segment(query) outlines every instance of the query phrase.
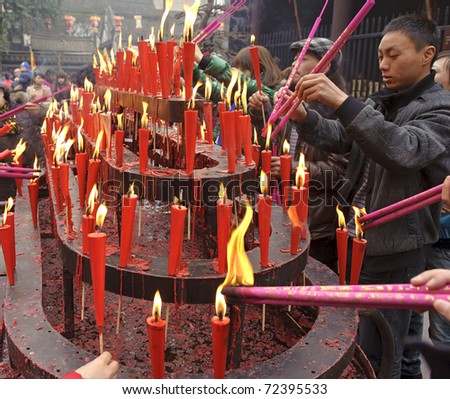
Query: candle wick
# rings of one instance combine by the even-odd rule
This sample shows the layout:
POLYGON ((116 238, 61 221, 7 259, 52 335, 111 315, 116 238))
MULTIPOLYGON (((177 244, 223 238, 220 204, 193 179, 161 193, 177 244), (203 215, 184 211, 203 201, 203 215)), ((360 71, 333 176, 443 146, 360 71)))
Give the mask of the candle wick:
POLYGON ((154 317, 155 323, 158 323, 159 319, 159 313, 156 311, 155 310, 154 317))
POLYGON ((224 316, 222 311, 220 311, 218 315, 220 321, 224 320, 223 319, 223 315, 224 316))

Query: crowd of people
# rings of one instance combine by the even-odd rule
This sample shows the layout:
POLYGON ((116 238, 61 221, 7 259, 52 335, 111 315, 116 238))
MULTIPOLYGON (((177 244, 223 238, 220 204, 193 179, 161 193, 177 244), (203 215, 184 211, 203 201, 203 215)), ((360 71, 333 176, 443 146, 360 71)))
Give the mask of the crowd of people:
MULTIPOLYGON (((309 227, 311 235, 310 255, 337 272, 337 259, 335 237, 337 203, 345 211, 350 240, 357 235, 352 206, 372 212, 443 183, 442 203, 434 204, 366 232, 367 248, 358 284, 410 283, 436 289, 450 282, 450 52, 440 52, 439 33, 434 23, 420 16, 409 15, 396 18, 385 26, 378 49, 378 59, 384 87, 371 95, 363 102, 347 94, 343 78, 339 72, 343 56, 339 51, 323 73, 310 74, 334 43, 326 38, 313 38, 287 93, 287 97, 297 95, 302 100, 277 138, 275 144, 280 150, 285 139, 289 144, 295 170, 301 153, 305 154, 306 166, 310 173, 310 204, 309 227)), ((230 64, 216 55, 205 55, 197 45, 195 55, 194 81, 205 80, 207 74, 214 79, 211 99, 216 103, 221 100, 220 85, 230 83, 232 69, 236 67, 247 82, 250 113, 253 126, 261 133, 291 70, 282 71, 268 50, 259 46, 262 88, 259 92, 248 46, 242 49, 230 64)), ((422 378, 419 354, 403 349, 406 336, 422 337, 423 315, 409 310, 381 309, 394 337, 395 352, 391 378, 422 378)), ((13 73, 4 73, 3 83, 0 87, 0 115, 17 105, 10 93, 24 92, 29 100, 49 95, 70 84, 66 74, 32 72, 28 63, 24 62, 13 73)), ((22 136, 30 143, 30 150, 42 157, 39 131, 45 112, 46 103, 28 105, 15 119, 0 122, 0 126, 14 123, 15 128, 0 138, 0 150, 13 147, 22 136)), ((429 337, 435 343, 450 348, 450 302, 440 300, 435 302, 435 311, 430 313, 429 337)), ((359 326, 358 340, 376 372, 380 365, 381 348, 379 335, 371 321, 362 317, 359 326)), ((77 374, 86 377, 92 375, 87 370, 109 368, 109 373, 99 374, 104 377, 117 375, 117 365, 108 354, 77 374)), ((280 179, 280 151, 272 156, 272 179, 280 179)), ((307 41, 302 40, 290 44, 294 64, 307 41)), ((0 188, 0 201, 15 195, 14 188, 0 188)), ((69 93, 63 93, 57 100, 64 101, 69 93)), ((29 165, 30 159, 26 156, 23 164, 29 165)))

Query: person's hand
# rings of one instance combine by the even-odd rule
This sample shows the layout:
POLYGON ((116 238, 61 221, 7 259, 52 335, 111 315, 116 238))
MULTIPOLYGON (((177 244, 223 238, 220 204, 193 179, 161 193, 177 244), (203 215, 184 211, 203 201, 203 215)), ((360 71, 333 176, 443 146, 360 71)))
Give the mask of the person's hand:
POLYGON ((450 208, 450 175, 448 176, 447 176, 445 180, 444 180, 442 192, 442 199, 444 203, 444 205, 448 208, 446 208, 448 213, 449 213, 448 209, 450 208))
POLYGON ((83 366, 77 369, 76 372, 81 375, 83 379, 112 379, 117 377, 119 366, 118 361, 112 360, 112 356, 110 352, 105 351, 99 356, 90 362, 83 366))
POLYGON ((281 178, 281 164, 280 157, 276 156, 272 156, 271 161, 271 178, 275 178, 276 179, 281 178))
POLYGON ((263 93, 258 91, 252 95, 249 99, 248 105, 252 108, 252 112, 257 113, 262 113, 262 109, 263 105, 265 109, 269 102, 269 97, 263 93))
POLYGON ((309 74, 301 78, 296 87, 299 97, 309 104, 314 101, 318 101, 335 109, 339 108, 348 97, 348 95, 338 88, 324 73, 320 74, 309 74))
POLYGON ((203 57, 203 54, 198 45, 196 43, 195 48, 194 59, 197 64, 199 64, 203 57))
POLYGON ((27 103, 25 106, 25 110, 31 114, 33 115, 37 115, 40 113, 42 109, 40 105, 39 104, 31 103, 27 103))
MULTIPOLYGON (((295 122, 299 123, 303 122, 307 115, 307 112, 302 102, 296 109, 291 115, 289 118, 295 122)), ((275 93, 274 98, 274 103, 276 104, 282 93, 283 89, 284 88, 281 88, 275 93)), ((294 94, 291 90, 287 90, 285 94, 285 101, 288 101, 294 94)))
MULTIPOLYGON (((434 269, 426 271, 411 279, 411 284, 416 286, 420 286, 424 285, 430 289, 439 289, 450 283, 450 270, 440 269, 434 269)), ((433 304, 434 309, 443 316, 450 321, 450 302, 443 300, 436 300, 433 304)))

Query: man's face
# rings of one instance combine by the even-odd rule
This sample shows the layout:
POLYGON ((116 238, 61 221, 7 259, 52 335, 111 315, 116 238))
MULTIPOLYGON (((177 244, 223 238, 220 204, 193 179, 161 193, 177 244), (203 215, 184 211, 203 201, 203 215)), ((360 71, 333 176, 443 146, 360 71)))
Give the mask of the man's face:
MULTIPOLYGON (((295 84, 304 76, 310 73, 314 67, 318 64, 319 60, 319 58, 314 55, 314 54, 310 52, 306 52, 306 53, 294 78, 293 81, 295 84)), ((294 66, 297 59, 301 52, 302 51, 299 51, 296 56, 292 64, 292 66, 294 66)))
POLYGON ((425 52, 428 46, 421 50, 417 50, 414 42, 402 32, 394 31, 386 34, 381 40, 378 51, 379 61, 379 67, 383 77, 383 81, 386 87, 392 89, 400 91, 405 90, 413 86, 417 83, 429 73, 429 68, 428 63, 424 61, 425 57, 425 52))

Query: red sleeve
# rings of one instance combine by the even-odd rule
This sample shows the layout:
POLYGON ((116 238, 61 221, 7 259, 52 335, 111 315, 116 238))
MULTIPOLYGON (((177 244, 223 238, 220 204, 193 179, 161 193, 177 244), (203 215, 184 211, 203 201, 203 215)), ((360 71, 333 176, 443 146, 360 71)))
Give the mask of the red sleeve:
POLYGON ((78 373, 74 371, 72 371, 60 378, 63 379, 82 379, 82 376, 78 373))

